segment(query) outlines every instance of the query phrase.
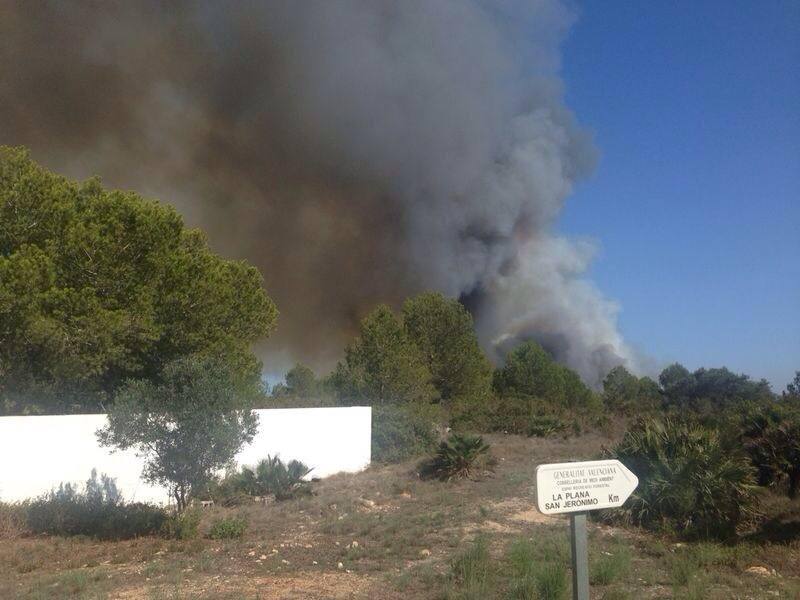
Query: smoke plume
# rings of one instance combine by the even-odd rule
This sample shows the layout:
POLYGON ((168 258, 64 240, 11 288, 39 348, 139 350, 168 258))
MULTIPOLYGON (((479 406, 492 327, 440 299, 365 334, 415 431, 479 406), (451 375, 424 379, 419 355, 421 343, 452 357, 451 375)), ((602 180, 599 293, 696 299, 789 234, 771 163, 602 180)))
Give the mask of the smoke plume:
POLYGON ((475 316, 486 349, 505 350, 519 340, 534 338, 594 384, 611 367, 631 358, 615 326, 615 308, 583 277, 592 249, 553 233, 553 224, 576 181, 593 169, 595 149, 562 102, 558 46, 573 21, 573 13, 558 1, 374 0, 223 2, 90 2, 66 1, 0 2, 0 143, 25 145, 47 166, 79 178, 99 173, 110 185, 131 188, 176 204, 191 223, 207 229, 212 245, 226 255, 246 258, 258 266, 282 313, 277 333, 264 349, 268 364, 280 354, 329 367, 360 317, 379 301, 397 305, 407 296, 429 288, 462 298, 475 316))

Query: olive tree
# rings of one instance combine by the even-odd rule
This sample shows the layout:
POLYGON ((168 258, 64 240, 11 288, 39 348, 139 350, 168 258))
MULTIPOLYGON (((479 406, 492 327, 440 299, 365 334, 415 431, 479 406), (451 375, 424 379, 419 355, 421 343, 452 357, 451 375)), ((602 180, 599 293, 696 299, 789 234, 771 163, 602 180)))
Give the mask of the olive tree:
POLYGON ((253 381, 244 381, 233 373, 230 368, 218 359, 190 357, 172 361, 165 367, 160 381, 134 380, 126 384, 118 393, 108 416, 108 425, 97 432, 100 443, 118 450, 134 449, 145 461, 142 477, 147 482, 167 487, 180 512, 185 508, 193 492, 206 483, 213 474, 228 465, 244 444, 252 440, 257 431, 257 416, 249 409, 245 398, 249 397, 253 381))

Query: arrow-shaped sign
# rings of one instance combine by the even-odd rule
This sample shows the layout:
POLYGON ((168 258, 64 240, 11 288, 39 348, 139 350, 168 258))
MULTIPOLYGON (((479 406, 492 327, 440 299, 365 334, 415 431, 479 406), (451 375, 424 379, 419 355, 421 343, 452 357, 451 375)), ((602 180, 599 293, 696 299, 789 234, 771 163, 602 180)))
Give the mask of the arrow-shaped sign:
POLYGON ((638 478, 618 460, 603 460, 599 461, 559 463, 540 465, 536 468, 536 503, 539 511, 545 514, 555 514, 586 511, 617 507, 623 504, 638 485, 638 478))

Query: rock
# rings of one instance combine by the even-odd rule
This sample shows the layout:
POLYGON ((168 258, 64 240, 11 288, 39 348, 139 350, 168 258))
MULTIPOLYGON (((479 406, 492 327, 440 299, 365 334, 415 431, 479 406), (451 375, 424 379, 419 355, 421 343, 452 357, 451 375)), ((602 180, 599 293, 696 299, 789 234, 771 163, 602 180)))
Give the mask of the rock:
POLYGON ((250 551, 249 553, 248 551, 248 556, 255 556, 255 551, 250 551))
POLYGON ((766 577, 777 575, 775 571, 763 566, 751 566, 745 570, 745 572, 751 574, 766 577))
POLYGON ((359 546, 359 544, 356 540, 352 541, 351 546, 353 548, 358 548, 359 546))
POLYGON ((374 501, 367 499, 363 498, 359 498, 358 502, 364 507, 367 508, 373 508, 377 505, 374 501))
POLYGON ((407 499, 411 499, 412 498, 412 494, 411 493, 407 491, 404 491, 399 495, 403 498, 407 499))
POLYGON ((263 554, 261 556, 260 554, 259 560, 266 560, 267 558, 267 556, 263 554))
POLYGON ((344 566, 342 562, 338 562, 337 567, 337 569, 342 570, 344 569, 344 566))
POLYGON ((431 551, 428 549, 422 549, 419 553, 421 557, 427 557, 431 555, 431 551))
POLYGON ((291 563, 287 560, 282 558, 281 563, 285 565, 289 565, 291 563))
POLYGON ((318 562, 316 561, 312 561, 313 566, 314 565, 318 565, 318 562))

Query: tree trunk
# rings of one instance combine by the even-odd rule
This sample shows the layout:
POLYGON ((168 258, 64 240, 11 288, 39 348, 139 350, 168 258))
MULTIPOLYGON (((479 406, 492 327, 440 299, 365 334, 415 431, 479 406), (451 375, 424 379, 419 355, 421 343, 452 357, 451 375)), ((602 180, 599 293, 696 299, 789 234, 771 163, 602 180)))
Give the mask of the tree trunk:
POLYGON ((789 471, 789 490, 788 492, 789 498, 794 499, 798 496, 798 488, 800 488, 800 467, 793 469, 789 471))

